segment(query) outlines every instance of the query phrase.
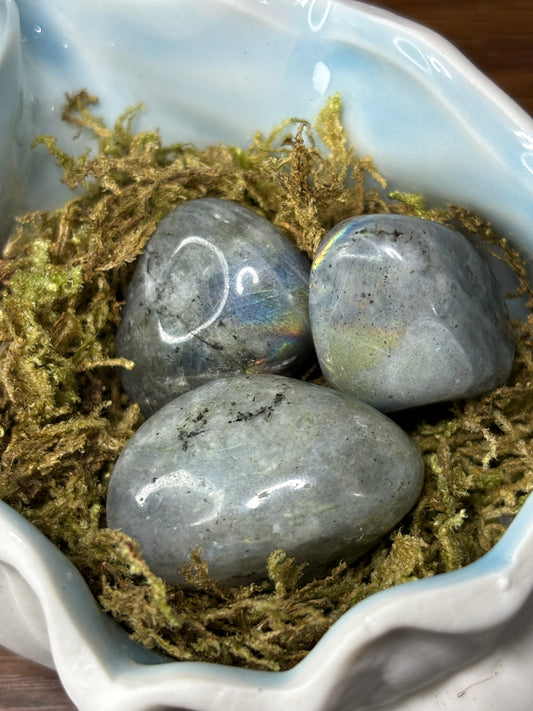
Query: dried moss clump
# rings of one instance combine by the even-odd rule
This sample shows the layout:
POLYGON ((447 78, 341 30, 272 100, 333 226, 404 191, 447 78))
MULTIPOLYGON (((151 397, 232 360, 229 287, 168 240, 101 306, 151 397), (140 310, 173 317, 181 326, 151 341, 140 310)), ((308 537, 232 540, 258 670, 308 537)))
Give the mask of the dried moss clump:
POLYGON ((344 217, 371 212, 393 212, 425 216, 482 237, 516 270, 520 293, 532 298, 521 259, 479 216, 453 205, 427 210, 420 195, 385 194, 386 184, 368 157, 357 157, 342 127, 340 97, 331 97, 312 126, 305 120, 288 119, 267 136, 256 134, 248 148, 220 145, 200 149, 183 143, 164 147, 157 132, 133 133, 132 127, 137 109, 126 112, 111 129, 90 110, 97 100, 84 92, 68 98, 63 119, 93 133, 97 150, 74 159, 60 150, 52 137, 39 138, 63 169, 65 183, 78 193, 55 213, 37 212, 20 217, 0 266, 3 287, 0 304, 0 496, 44 532, 78 567, 103 607, 128 628, 135 639, 179 659, 204 660, 271 670, 287 669, 302 659, 333 622, 358 601, 386 587, 467 565, 492 547, 533 487, 533 319, 517 324, 517 356, 509 384, 481 398, 427 411, 424 418, 403 421, 419 445, 426 462, 426 484, 419 504, 402 524, 351 569, 342 563, 325 578, 305 585, 299 583, 299 568, 280 551, 269 558, 270 581, 242 588, 223 588, 212 582, 198 552, 192 554, 189 575, 203 590, 194 594, 167 585, 149 570, 132 539, 105 527, 105 490, 115 459, 141 421, 138 409, 121 391, 117 366, 130 367, 113 357, 113 344, 125 287, 132 268, 158 221, 173 207, 189 199, 212 195, 242 202, 266 217, 312 256, 325 232, 344 217))

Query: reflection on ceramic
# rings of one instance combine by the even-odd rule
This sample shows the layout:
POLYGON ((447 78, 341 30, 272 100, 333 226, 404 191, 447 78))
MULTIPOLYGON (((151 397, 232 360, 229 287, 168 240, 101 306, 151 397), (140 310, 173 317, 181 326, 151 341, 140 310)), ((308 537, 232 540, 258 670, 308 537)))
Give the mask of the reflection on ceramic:
MULTIPOLYGON (((165 140, 247 143, 256 129, 268 129, 286 115, 314 116, 327 96, 339 90, 345 103, 345 122, 361 153, 370 153, 394 190, 422 191, 431 197, 468 204, 505 229, 530 260, 533 252, 533 121, 440 37, 388 13, 345 0, 18 0, 20 38, 14 0, 0 0, 0 207, 3 230, 11 215, 14 168, 25 170, 25 208, 57 206, 66 196, 53 163, 42 147, 30 152, 29 143, 37 132, 59 133, 62 146, 81 153, 86 143, 58 122, 65 92, 85 88, 100 97, 102 114, 111 122, 127 107, 143 100, 148 108, 137 123, 138 129, 159 126, 165 140), (25 98, 20 117, 20 90, 25 98)), ((350 711, 375 708, 396 710, 528 708, 532 687, 528 660, 533 650, 533 504, 529 500, 499 545, 477 563, 458 572, 394 588, 362 602, 338 621, 303 662, 287 673, 264 673, 197 663, 167 662, 139 649, 100 613, 76 571, 50 543, 9 508, 0 505, 0 642, 28 656, 56 666, 68 693, 82 711, 146 711, 150 709, 233 710, 350 711)))
POLYGON ((10 228, 13 215, 22 205, 22 183, 24 168, 24 147, 19 137, 22 115, 22 93, 21 42, 18 13, 14 0, 4 0, 0 5, 0 178, 0 242, 10 228))

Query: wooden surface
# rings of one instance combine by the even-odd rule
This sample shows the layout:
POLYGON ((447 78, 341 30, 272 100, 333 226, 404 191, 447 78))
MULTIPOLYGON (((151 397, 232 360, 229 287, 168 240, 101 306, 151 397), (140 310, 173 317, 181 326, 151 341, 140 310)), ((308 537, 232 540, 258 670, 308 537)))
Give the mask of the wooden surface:
POLYGON ((32 662, 27 661, 0 647, 0 711, 70 711, 76 708, 65 694, 54 671, 32 662))
MULTIPOLYGON (((533 114, 533 0, 389 0, 370 3, 390 10, 432 28, 454 43, 463 53, 522 106, 528 113, 533 114)), ((63 692, 54 672, 33 663, 23 660, 0 648, 0 711, 67 711, 75 708, 63 692)))

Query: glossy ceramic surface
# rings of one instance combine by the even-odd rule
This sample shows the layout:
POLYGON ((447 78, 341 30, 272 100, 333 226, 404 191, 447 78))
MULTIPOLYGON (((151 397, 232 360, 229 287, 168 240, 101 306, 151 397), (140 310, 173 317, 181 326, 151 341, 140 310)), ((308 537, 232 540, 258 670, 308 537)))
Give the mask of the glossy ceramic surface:
MULTIPOLYGON (((60 135, 61 145, 80 153, 87 145, 58 122, 64 94, 84 87, 101 98, 101 112, 111 122, 128 106, 144 101, 147 107, 136 127, 160 127, 165 140, 247 143, 258 127, 266 130, 286 115, 314 116, 329 94, 339 90, 345 103, 345 122, 361 154, 371 153, 393 189, 420 190, 432 197, 468 204, 505 229, 529 259, 533 253, 533 121, 443 40, 420 27, 359 3, 337 0, 50 0, 0 0, 0 201, 4 231, 16 208, 10 196, 14 176, 24 176, 25 208, 59 205, 67 193, 43 147, 30 151, 29 142, 39 131, 60 135)), ((351 711, 374 708, 413 711, 433 709, 527 709, 532 691, 529 665, 533 648, 533 503, 529 500, 500 544, 476 564, 452 574, 405 585, 370 598, 342 618, 300 665, 287 673, 261 673, 195 663, 164 662, 130 643, 99 611, 76 571, 35 529, 4 505, 0 506, 1 613, 0 642, 28 656, 56 666, 68 693, 82 711, 217 710, 351 711)))
POLYGON ((18 140, 22 119, 22 74, 20 49, 21 41, 17 9, 14 1, 5 1, 0 3, 0 168, 0 243, 2 242, 11 222, 12 214, 21 209, 23 189, 22 181, 25 170, 25 155, 27 151, 18 140))

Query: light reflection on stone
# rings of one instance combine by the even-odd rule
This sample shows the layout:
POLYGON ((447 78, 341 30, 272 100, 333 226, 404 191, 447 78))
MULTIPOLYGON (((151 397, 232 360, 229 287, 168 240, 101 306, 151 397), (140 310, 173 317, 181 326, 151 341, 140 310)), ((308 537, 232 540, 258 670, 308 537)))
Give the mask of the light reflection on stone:
POLYGON ((320 574, 340 560, 353 561, 404 517, 419 496, 423 478, 423 462, 415 445, 393 421, 367 405, 334 390, 285 377, 270 375, 237 376, 214 381, 184 394, 158 411, 137 431, 120 456, 110 480, 107 503, 108 526, 121 529, 136 539, 153 571, 170 582, 185 583, 180 569, 190 561, 190 552, 198 546, 213 578, 224 584, 246 584, 266 577, 266 561, 272 552, 281 548, 300 562, 308 562, 307 575, 320 574))
POLYGON ((145 415, 149 415, 176 396, 207 381, 244 372, 265 373, 292 373, 303 361, 312 347, 308 310, 308 280, 310 264, 303 254, 270 223, 245 207, 229 201, 207 198, 187 202, 174 210, 159 224, 138 264, 129 288, 116 342, 116 354, 134 361, 135 369, 122 372, 123 384, 130 397, 139 403, 145 415))

